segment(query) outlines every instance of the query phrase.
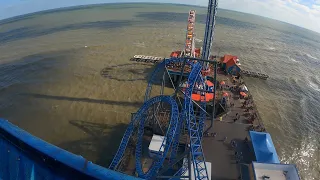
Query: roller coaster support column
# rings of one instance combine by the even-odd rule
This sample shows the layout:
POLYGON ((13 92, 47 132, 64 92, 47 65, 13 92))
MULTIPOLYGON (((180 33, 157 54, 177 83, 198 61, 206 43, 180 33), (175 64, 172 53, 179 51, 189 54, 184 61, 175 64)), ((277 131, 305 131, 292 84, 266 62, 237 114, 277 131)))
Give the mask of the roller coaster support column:
POLYGON ((184 72, 184 70, 186 63, 187 59, 184 58, 183 60, 183 64, 181 70, 179 80, 178 80, 174 95, 176 96, 180 89, 180 84, 182 80, 184 72))
POLYGON ((192 174, 191 169, 191 165, 192 161, 191 163, 192 157, 191 158, 192 154, 190 152, 188 155, 188 162, 189 176, 189 180, 191 180, 191 172, 192 174))
POLYGON ((216 105, 215 101, 216 97, 216 88, 217 82, 216 84, 217 69, 217 63, 215 60, 214 67, 214 78, 213 82, 214 80, 213 84, 214 82, 213 99, 213 106, 212 117, 210 125, 205 131, 206 132, 212 128, 213 126, 213 122, 215 118, 215 114, 216 108, 215 103, 216 105))
MULTIPOLYGON (((205 32, 203 45, 202 52, 202 59, 208 59, 210 55, 211 51, 212 43, 214 35, 214 30, 215 26, 216 16, 217 10, 218 0, 209 0, 208 7, 207 17, 206 22, 205 32)), ((209 65, 208 63, 204 63, 206 71, 209 67, 209 65)))

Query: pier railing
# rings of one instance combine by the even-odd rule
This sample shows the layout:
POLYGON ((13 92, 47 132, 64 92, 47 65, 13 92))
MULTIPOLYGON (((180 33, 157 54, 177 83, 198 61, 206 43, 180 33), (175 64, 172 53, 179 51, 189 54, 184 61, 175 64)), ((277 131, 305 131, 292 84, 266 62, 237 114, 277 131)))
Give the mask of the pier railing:
POLYGON ((241 75, 251 77, 257 78, 265 80, 268 78, 269 78, 269 76, 265 74, 255 72, 243 70, 241 70, 241 75))
MULTIPOLYGON (((253 103, 252 104, 252 105, 257 117, 255 118, 258 120, 258 124, 262 127, 264 128, 264 123, 263 125, 262 119, 259 112, 257 107, 255 103, 254 104, 254 100, 252 94, 248 88, 248 93, 247 93, 251 98, 253 103)), ((244 81, 243 80, 243 84, 246 86, 247 86, 244 81)))

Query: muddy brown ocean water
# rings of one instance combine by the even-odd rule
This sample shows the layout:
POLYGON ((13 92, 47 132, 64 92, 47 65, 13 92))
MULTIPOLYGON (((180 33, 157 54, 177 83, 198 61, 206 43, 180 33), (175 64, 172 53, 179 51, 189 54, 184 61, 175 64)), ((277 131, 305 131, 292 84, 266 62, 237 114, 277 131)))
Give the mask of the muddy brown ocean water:
MULTIPOLYGON (((116 4, 55 11, 31 15, 15 20, 0 22, 0 116, 7 119, 36 136, 104 166, 109 165, 131 116, 142 104, 148 76, 153 66, 130 62, 129 59, 136 54, 141 54, 167 57, 172 50, 183 48, 185 33, 187 13, 191 7, 186 6, 145 4, 116 4)), ((213 48, 213 53, 221 55, 227 53, 238 55, 244 69, 270 74, 270 80, 264 81, 247 78, 246 82, 253 95, 267 130, 271 133, 279 155, 282 162, 297 163, 301 176, 305 179, 318 179, 320 170, 319 163, 319 133, 320 57, 319 34, 280 22, 256 16, 224 10, 219 10, 217 26, 213 48)), ((196 28, 197 38, 202 40, 204 32, 205 9, 197 7, 196 28)))

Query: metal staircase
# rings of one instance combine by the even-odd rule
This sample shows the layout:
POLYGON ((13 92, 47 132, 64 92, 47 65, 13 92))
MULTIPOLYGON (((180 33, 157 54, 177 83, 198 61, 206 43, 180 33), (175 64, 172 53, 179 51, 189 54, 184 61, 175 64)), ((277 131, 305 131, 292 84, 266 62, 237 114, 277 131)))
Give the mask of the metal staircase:
MULTIPOLYGON (((187 122, 188 126, 190 141, 190 145, 191 151, 192 161, 194 168, 194 172, 196 179, 209 179, 204 156, 202 148, 201 141, 202 138, 199 133, 200 127, 195 116, 193 108, 193 103, 191 97, 193 89, 194 86, 198 78, 201 74, 201 71, 202 67, 199 63, 195 63, 193 67, 188 79, 188 85, 192 88, 188 88, 186 92, 185 93, 185 109, 187 122)), ((199 122, 200 124, 204 122, 199 122)))

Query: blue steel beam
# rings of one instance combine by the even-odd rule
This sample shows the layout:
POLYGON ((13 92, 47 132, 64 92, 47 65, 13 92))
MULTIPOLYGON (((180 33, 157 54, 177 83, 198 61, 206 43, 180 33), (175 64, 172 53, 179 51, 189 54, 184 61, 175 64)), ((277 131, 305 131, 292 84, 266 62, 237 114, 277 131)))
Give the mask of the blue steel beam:
POLYGON ((152 167, 145 173, 143 172, 142 167, 141 161, 143 136, 144 127, 144 123, 143 120, 140 124, 140 127, 138 131, 138 141, 136 149, 136 170, 139 176, 140 177, 148 179, 152 179, 156 174, 161 167, 170 149, 175 138, 174 136, 178 125, 179 113, 179 111, 178 106, 176 102, 172 97, 168 96, 158 96, 163 98, 157 101, 153 101, 155 102, 149 105, 151 106, 155 103, 162 102, 166 102, 171 105, 171 109, 170 120, 167 132, 165 138, 164 136, 164 140, 161 145, 159 151, 162 152, 162 157, 157 159, 158 160, 154 162, 152 167))
MULTIPOLYGON (((149 81, 148 79, 148 84, 146 89, 144 101, 146 101, 150 99, 150 94, 152 90, 153 83, 160 78, 158 76, 160 72, 164 72, 166 66, 171 63, 180 63, 184 62, 184 58, 177 58, 171 57, 173 58, 167 58, 162 61, 158 64, 157 64, 155 68, 151 74, 149 81)), ((187 59, 186 61, 190 63, 189 59, 188 61, 187 59)))
POLYGON ((118 165, 122 158, 125 151, 126 147, 133 132, 134 127, 138 125, 138 140, 136 148, 136 170, 139 176, 146 179, 152 179, 156 174, 162 165, 171 147, 175 137, 174 136, 177 126, 178 122, 179 112, 178 106, 176 102, 172 97, 168 96, 157 96, 152 98, 145 102, 135 115, 133 119, 130 123, 127 129, 121 142, 118 150, 112 162, 109 167, 111 169, 115 169, 118 165), (144 127, 145 117, 144 113, 151 107, 155 104, 161 102, 165 102, 171 105, 171 109, 169 129, 168 130, 165 137, 165 141, 163 141, 161 147, 159 151, 163 150, 161 157, 155 161, 151 167, 148 172, 144 173, 142 169, 141 159, 142 143, 144 127))
MULTIPOLYGON (((205 31, 202 52, 202 59, 207 59, 210 57, 211 51, 212 43, 214 36, 214 31, 216 19, 217 8, 218 4, 218 0, 209 0, 208 7, 208 8, 205 31)), ((207 66, 203 68, 208 68, 208 66, 207 66)))
POLYGON ((212 3, 213 5, 212 1, 214 0, 209 0, 207 12, 206 22, 204 38, 203 42, 202 55, 202 59, 209 59, 205 57, 208 55, 207 54, 207 52, 209 37, 210 26, 212 11, 212 3))
POLYGON ((176 129, 174 143, 173 141, 173 146, 170 159, 169 158, 170 162, 171 162, 175 160, 178 152, 179 143, 180 141, 180 137, 182 130, 185 117, 184 116, 185 113, 183 112, 181 113, 180 114, 179 121, 176 129))
POLYGON ((0 179, 76 179, 94 179, 117 180, 129 180, 140 179, 101 167, 85 159, 81 156, 73 154, 69 152, 44 141, 34 136, 5 120, 0 118, 0 179))
POLYGON ((203 92, 201 92, 201 96, 202 102, 200 102, 200 107, 201 107, 200 111, 199 124, 199 135, 201 140, 203 136, 204 122, 205 121, 207 116, 205 115, 207 114, 206 109, 207 104, 206 101, 205 93, 203 92))
MULTIPOLYGON (((188 84, 189 86, 185 92, 185 98, 184 111, 186 114, 186 118, 188 126, 188 130, 190 139, 190 144, 192 159, 192 161, 194 169, 194 174, 196 179, 209 179, 206 165, 201 142, 201 137, 199 133, 199 128, 203 128, 204 127, 200 125, 204 122, 197 122, 197 118, 195 116, 193 108, 193 104, 191 96, 193 92, 194 87, 197 81, 197 80, 201 74, 202 66, 199 64, 201 63, 197 63, 193 65, 192 70, 188 78, 188 84)), ((204 119, 200 118, 200 121, 204 119)))

